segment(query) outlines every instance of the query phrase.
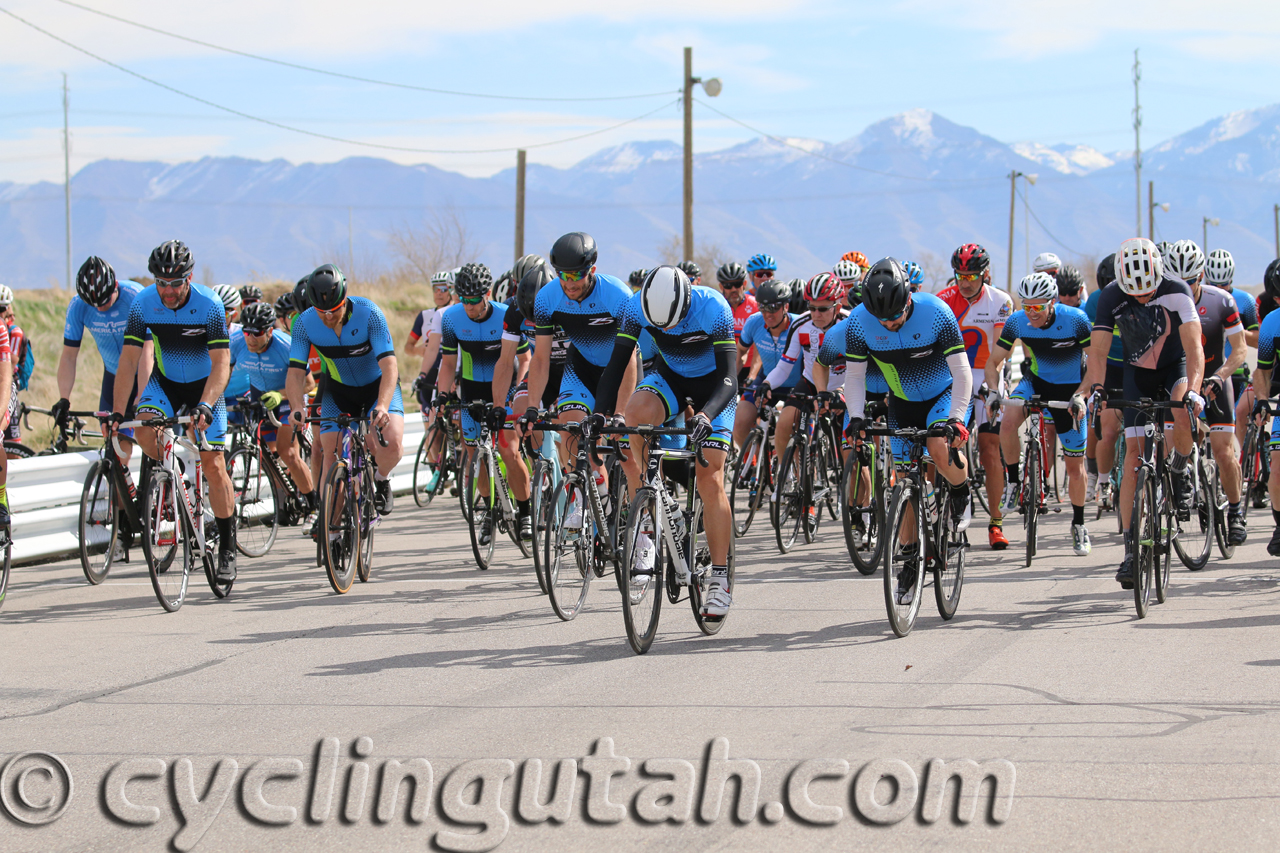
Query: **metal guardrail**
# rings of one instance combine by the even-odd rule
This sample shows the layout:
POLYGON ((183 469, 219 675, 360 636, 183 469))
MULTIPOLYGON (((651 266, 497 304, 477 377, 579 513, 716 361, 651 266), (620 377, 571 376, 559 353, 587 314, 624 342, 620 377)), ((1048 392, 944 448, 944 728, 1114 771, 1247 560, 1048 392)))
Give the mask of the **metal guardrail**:
MULTIPOLYGON (((96 451, 82 451, 71 453, 14 460, 8 462, 7 492, 12 518, 13 541, 12 562, 16 564, 75 554, 79 549, 78 528, 80 499, 90 467, 100 457, 96 451)), ((411 493, 414 458, 425 429, 418 413, 411 413, 406 416, 403 458, 390 477, 395 494, 411 493)), ((136 482, 139 476, 140 452, 136 450, 130 466, 136 482)))

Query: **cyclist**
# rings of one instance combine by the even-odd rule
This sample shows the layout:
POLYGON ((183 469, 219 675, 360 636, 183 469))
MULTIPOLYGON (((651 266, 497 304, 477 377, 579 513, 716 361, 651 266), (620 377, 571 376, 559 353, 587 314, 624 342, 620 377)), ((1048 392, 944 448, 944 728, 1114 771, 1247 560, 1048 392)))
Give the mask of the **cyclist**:
MULTIPOLYGON (((1105 483, 1110 481, 1111 471, 1116 461, 1115 449, 1123 427, 1122 411, 1097 407, 1094 400, 1090 399, 1094 427, 1088 431, 1086 457, 1088 480, 1086 491, 1086 502, 1094 500, 1098 493, 1097 489, 1099 478, 1105 483)), ((1123 378, 1124 346, 1117 332, 1113 337, 1107 356, 1104 380, 1105 394, 1123 399, 1123 378)), ((1087 299, 1084 309, 1091 323, 1096 322, 1097 308, 1103 291, 1115 281, 1115 256, 1113 252, 1099 263, 1096 273, 1097 288, 1087 299)), ((1112 505, 1118 496, 1112 494, 1109 499, 1112 505)))
POLYGON ((1057 297, 1059 304, 1070 307, 1082 308, 1087 294, 1087 289, 1083 274, 1077 267, 1069 264, 1063 264, 1059 270, 1056 279, 1058 293, 1057 297))
POLYGON ((924 273, 921 267, 915 261, 908 261, 904 263, 904 268, 908 275, 908 279, 912 292, 919 292, 923 287, 925 280, 924 273))
MULTIPOLYGON (((495 387, 502 387, 512 368, 517 353, 521 354, 522 370, 527 371, 529 356, 536 333, 533 317, 536 300, 542 289, 556 281, 556 274, 545 261, 540 265, 529 269, 518 282, 514 300, 509 301, 504 319, 502 355, 495 371, 495 387)), ((560 391, 561 380, 569 357, 568 342, 561 328, 557 327, 553 335, 548 380, 536 407, 545 410, 553 410, 560 391)), ((512 411, 527 412, 529 404, 527 381, 522 381, 515 389, 511 404, 512 411)))
MULTIPOLYGON (((1106 356, 1116 330, 1124 345, 1123 398, 1190 401, 1198 415, 1205 401, 1195 389, 1200 387, 1204 362, 1199 319, 1189 286, 1165 275, 1165 267, 1155 243, 1142 237, 1125 240, 1116 254, 1116 283, 1103 290, 1093 328, 1085 386, 1093 393, 1104 387, 1106 356)), ((1190 518, 1191 485, 1186 469, 1194 445, 1187 411, 1180 407, 1173 409, 1173 447, 1169 457, 1179 518, 1190 518)), ((1132 507, 1135 484, 1135 465, 1124 465, 1119 505, 1121 526, 1125 535, 1125 557, 1115 578, 1125 590, 1133 587, 1133 561, 1127 508, 1132 507)), ((1141 459, 1145 418, 1128 408, 1124 414, 1127 460, 1141 459)))
POLYGON ((842 255, 841 260, 851 262, 858 266, 865 274, 869 267, 869 263, 867 257, 862 252, 856 251, 849 251, 842 255))
POLYGON ((276 328, 287 332, 291 329, 293 321, 298 313, 293 300, 293 293, 289 291, 278 297, 274 305, 276 317, 276 328))
MULTIPOLYGON (((775 367, 786 350, 790 328, 799 316, 787 311, 791 295, 789 283, 766 278, 755 293, 760 310, 748 319, 742 329, 738 345, 740 355, 753 347, 756 353, 749 377, 749 383, 743 386, 735 417, 734 430, 734 444, 741 447, 751 429, 755 426, 759 413, 757 394, 764 379, 775 367)), ((803 376, 803 365, 797 361, 792 365, 792 369, 775 393, 779 396, 787 395, 803 376)))
MULTIPOLYGON (((948 448, 961 448, 969 436, 966 424, 972 399, 972 374, 957 319, 947 304, 933 294, 911 293, 906 271, 895 258, 885 258, 873 264, 863 280, 862 304, 851 313, 845 336, 845 396, 850 413, 845 435, 856 441, 865 426, 866 383, 868 361, 875 360, 890 388, 887 422, 891 428, 930 428, 944 424, 947 436, 927 439, 926 448, 939 473, 953 486, 951 508, 959 529, 967 529, 972 514, 966 466, 954 465, 948 448)), ((909 605, 920 553, 916 544, 916 559, 906 561, 898 579, 897 602, 909 605)), ((891 447, 897 464, 905 464, 909 458, 904 440, 891 438, 891 447)), ((904 530, 915 528, 909 522, 904 530)))
POLYGON ((1201 392, 1207 402, 1202 415, 1210 429, 1210 441, 1224 492, 1228 500, 1228 540, 1231 545, 1242 545, 1248 537, 1241 502, 1241 470, 1234 438, 1236 405, 1232 376, 1245 359, 1245 332, 1234 297, 1220 288, 1205 283, 1205 257, 1199 246, 1190 240, 1178 240, 1169 250, 1170 274, 1188 284, 1201 322, 1205 380, 1201 392), (1224 357, 1224 340, 1231 341, 1230 355, 1224 357))
POLYGON ((631 272, 628 280, 628 284, 633 293, 638 291, 643 284, 643 282, 648 273, 648 269, 638 269, 631 272))
MULTIPOLYGON (((238 290, 230 285, 220 284, 212 288, 222 302, 226 315, 231 363, 231 374, 223 393, 224 399, 230 402, 239 402, 249 394, 250 382, 248 373, 237 364, 236 351, 243 348, 243 335, 238 321, 243 302, 242 298, 238 290), (236 339, 240 339, 240 347, 236 346, 236 339)), ((238 409, 228 411, 228 423, 244 424, 243 413, 238 409)))
POLYGON ((785 387, 797 363, 802 364, 802 375, 786 398, 785 405, 775 427, 775 452, 778 459, 782 458, 799 417, 799 407, 811 405, 809 401, 801 398, 814 396, 819 393, 814 380, 814 364, 825 334, 846 316, 840 303, 844 295, 842 282, 831 273, 819 273, 804 284, 802 294, 810 309, 797 318, 790 326, 786 348, 760 387, 755 398, 766 406, 770 403, 775 393, 772 389, 785 387))
MULTIPOLYGON (((1229 293, 1236 303, 1245 333, 1245 342, 1248 347, 1257 348, 1263 304, 1266 297, 1265 289, 1256 302, 1250 295, 1233 288, 1234 262, 1230 253, 1224 250, 1214 250, 1206 260, 1205 278, 1208 283, 1229 293)), ((1249 369, 1247 363, 1242 363, 1232 376, 1234 397, 1237 401, 1235 413, 1235 432, 1237 443, 1243 447, 1245 433, 1255 398, 1249 385, 1249 369)), ((1226 350, 1226 356, 1230 358, 1234 349, 1229 341, 1226 350)))
MULTIPOLYGON (((505 422, 510 413, 505 406, 513 386, 509 370, 501 387, 496 367, 503 351, 504 321, 508 306, 489 299, 493 285, 492 273, 482 263, 466 263, 459 270, 454 284, 461 303, 445 310, 442 318, 441 363, 439 386, 445 394, 454 391, 456 385, 459 397, 464 404, 461 417, 462 431, 470 459, 480 436, 479 419, 485 403, 494 403, 494 414, 503 413, 495 428, 505 422)), ((519 531, 522 538, 532 539, 529 471, 521 457, 516 432, 498 429, 495 435, 499 452, 505 464, 510 488, 517 502, 519 531)), ((485 545, 493 533, 487 513, 480 537, 485 545)))
MULTIPOLYGON (((1083 355, 1091 340, 1091 326, 1085 313, 1077 307, 1058 304, 1058 284, 1048 273, 1033 273, 1020 280, 1016 291, 1022 306, 1005 323, 984 370, 988 388, 999 384, 1001 364, 1007 359, 1017 340, 1021 340, 1031 354, 1026 364, 1030 368, 1007 399, 999 435, 1008 477, 1001 508, 1003 514, 1017 511, 1020 479, 1019 460, 1020 428, 1027 415, 1022 405, 1011 405, 1016 400, 1023 404, 1035 394, 1047 401, 1070 401, 1071 410, 1050 409, 1053 428, 1062 444, 1073 514, 1071 529, 1073 552, 1078 556, 1088 556, 1092 547, 1084 516, 1086 474, 1084 461, 1086 404, 1080 385, 1083 378, 1083 355)), ((1025 512, 1036 512, 1039 495, 1029 495, 1025 512)))
MULTIPOLYGON (((1276 355, 1280 348, 1280 312, 1273 309, 1280 301, 1280 260, 1275 260, 1267 267, 1264 277, 1264 290, 1259 302, 1268 308, 1262 322, 1258 346, 1258 364, 1253 376, 1253 386, 1261 394, 1263 389, 1267 389, 1269 397, 1274 389, 1276 355)), ((1280 412, 1270 425, 1270 471, 1268 485, 1275 528, 1266 551, 1272 556, 1280 556, 1280 496, 1280 412)), ((1254 410, 1254 416, 1261 415, 1267 408, 1265 404, 1257 404, 1254 410)))
POLYGON ((413 385, 413 390, 425 423, 429 424, 433 416, 434 392, 441 360, 440 347, 441 321, 444 310, 455 304, 453 291, 454 275, 451 271, 441 271, 434 274, 431 279, 433 306, 422 310, 416 316, 404 346, 404 351, 409 358, 421 360, 420 371, 413 385))
MULTIPOLYGON (((333 264, 319 266, 307 279, 306 298, 310 306, 294 321, 286 393, 291 408, 290 423, 300 429, 305 419, 305 378, 313 345, 324 365, 324 386, 317 393, 321 417, 332 418, 340 414, 369 419, 387 444, 384 448, 371 432, 366 442, 377 467, 374 475, 376 508, 381 515, 391 514, 394 503, 388 477, 402 456, 404 416, 396 355, 384 314, 371 299, 349 295, 345 275, 333 264)), ((323 483, 337 456, 338 426, 332 419, 321 423, 320 441, 323 447, 323 468, 318 483, 323 483)))
POLYGON ((1043 272, 1047 273, 1052 277, 1056 278, 1062 266, 1062 262, 1056 254, 1049 252, 1038 254, 1033 262, 1033 272, 1043 272))
MULTIPOLYGON (((529 371, 528 398, 531 402, 541 401, 550 383, 557 329, 568 342, 568 356, 560 382, 560 393, 556 401, 556 420, 562 424, 580 422, 596 408, 596 402, 602 391, 603 375, 614 348, 623 309, 633 296, 628 286, 615 277, 597 272, 598 249, 593 238, 584 232, 570 232, 556 240, 550 254, 550 264, 559 281, 541 289, 534 303, 535 347, 529 371)), ((633 362, 619 379, 621 386, 611 389, 624 403, 635 388, 637 369, 633 362)), ((521 435, 530 434, 530 426, 541 414, 531 405, 520 419, 521 435)), ((603 468, 596 468, 594 474, 598 490, 604 495, 608 491, 603 468)), ((576 443, 571 437, 563 446, 570 456, 576 454, 576 443)), ((576 522, 582 507, 574 506, 569 512, 570 520, 576 522)))
MULTIPOLYGON (((280 429, 265 429, 263 436, 269 447, 277 452, 311 512, 318 509, 319 503, 310 470, 301 457, 294 439, 296 428, 289 420, 290 408, 285 393, 292 339, 288 333, 274 329, 274 307, 264 302, 255 302, 243 308, 243 322, 238 335, 233 334, 230 343, 231 354, 238 368, 245 372, 249 385, 248 395, 260 401, 281 423, 280 429)), ((313 390, 315 384, 309 372, 305 377, 306 392, 313 390)))
MULTIPOLYGON (((111 265, 96 256, 91 256, 81 265, 76 278, 76 293, 67 308, 63 346, 57 373, 59 399, 52 408, 55 424, 65 426, 70 408, 69 398, 75 385, 78 356, 86 327, 91 333, 103 362, 102 382, 97 411, 108 412, 113 410, 115 381, 127 319, 133 302, 144 288, 134 281, 119 282, 111 265)), ((153 344, 149 339, 143 345, 125 411, 126 420, 133 420, 140 389, 147 386, 154 365, 153 344)), ((132 457, 133 429, 120 430, 122 448, 126 452, 125 461, 132 457)))
POLYGON ((995 550, 1003 550, 1009 543, 1003 532, 1003 512, 998 503, 1003 491, 1003 469, 1001 463, 998 419, 992 420, 985 398, 990 393, 1003 394, 1003 382, 995 387, 985 385, 985 367, 991 351, 1013 309, 1011 296, 991 286, 991 265, 989 253, 980 244, 968 243, 957 248, 950 259, 955 283, 936 294, 952 311, 959 325, 971 372, 971 387, 975 397, 973 409, 980 465, 985 469, 989 512, 988 530, 989 546, 995 550))
POLYGON ((240 288, 239 291, 244 307, 257 303, 262 301, 264 297, 261 288, 255 285, 245 285, 240 288))
MULTIPOLYGON (((691 400, 695 413, 690 421, 689 444, 701 447, 707 466, 695 465, 696 486, 704 506, 705 529, 712 565, 702 609, 703 618, 717 622, 727 615, 732 601, 728 585, 728 554, 733 535, 731 510, 725 490, 724 467, 731 446, 737 391, 732 309, 724 297, 710 288, 696 288, 680 268, 663 265, 651 271, 642 287, 619 311, 620 330, 596 400, 595 414, 612 415, 621 397, 616 393, 630 367, 641 330, 649 329, 659 352, 657 369, 644 379, 625 403, 625 419, 629 426, 670 422, 684 411, 686 399, 691 400)), ((630 494, 642 480, 642 438, 633 436, 630 453, 623 456, 630 494)), ((640 556, 652 565, 653 549, 649 549, 640 556)))
MULTIPOLYGON (((742 330, 749 318, 758 312, 759 308, 757 298, 746 291, 745 285, 747 276, 745 268, 736 262, 730 262, 719 267, 716 274, 721 292, 730 305, 734 318, 735 340, 741 345, 742 330)), ((744 384, 751 369, 755 354, 751 345, 745 347, 739 346, 739 367, 738 380, 740 388, 744 384)))
MULTIPOLYGON (((9 399, 14 396, 13 383, 13 373, 8 367, 10 356, 7 329, 4 324, 0 322, 0 431, 7 429, 10 417, 9 410, 9 399)), ((0 527, 8 531, 11 522, 7 490, 7 455, 0 452, 0 527)))
MULTIPOLYGON (((179 408, 189 408, 194 416, 193 424, 213 450, 199 452, 219 536, 218 580, 228 582, 236 578, 235 536, 232 490, 223 452, 227 423, 223 392, 230 374, 229 342, 223 303, 211 289, 192 282, 194 263, 190 250, 181 241, 170 240, 153 249, 147 267, 156 282, 134 297, 126 323, 117 369, 117 376, 135 376, 148 336, 154 342, 155 368, 136 406, 138 420, 173 416, 179 408)), ((112 412, 113 431, 123 422, 133 395, 126 382, 115 384, 112 412)), ((146 454, 157 460, 160 456, 156 432, 146 428, 134 434, 146 454)))
POLYGON ((17 325, 13 291, 8 286, 0 285, 0 314, 5 324, 10 343, 13 378, 8 403, 8 414, 7 425, 3 432, 4 440, 17 442, 21 440, 20 404, 18 398, 17 376, 21 368, 25 347, 30 345, 22 329, 17 325))
POLYGON ((688 260, 681 262, 678 266, 684 272, 691 282, 692 286, 702 286, 702 272, 700 266, 694 261, 688 260))
POLYGON ((750 283, 749 291, 755 292, 764 281, 775 277, 777 268, 775 259, 770 255, 763 253, 757 253, 749 259, 746 267, 750 283))

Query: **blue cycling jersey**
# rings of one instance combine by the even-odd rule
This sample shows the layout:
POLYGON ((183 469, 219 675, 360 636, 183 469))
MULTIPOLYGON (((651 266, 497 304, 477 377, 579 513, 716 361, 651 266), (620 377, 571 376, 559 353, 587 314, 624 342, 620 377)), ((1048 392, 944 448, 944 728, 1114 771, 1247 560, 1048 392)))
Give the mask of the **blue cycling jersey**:
MULTIPOLYGON (((754 313, 747 319, 740 333, 740 343, 744 348, 754 345, 761 360, 760 376, 765 377, 773 370, 779 359, 786 351, 789 328, 800 315, 788 312, 786 325, 781 329, 776 338, 768 329, 762 313, 754 313)), ((799 359, 794 365, 783 387, 793 387, 803 375, 803 363, 799 359)), ((823 340, 835 340, 829 337, 823 340)))
POLYGON ((909 314, 903 326, 895 332, 887 329, 861 304, 850 315, 845 337, 845 357, 850 361, 874 361, 879 367, 893 395, 899 399, 921 402, 934 399, 950 388, 953 382, 951 370, 946 360, 949 355, 966 352, 956 315, 941 299, 930 294, 914 293, 911 298, 909 314))
POLYGON ((144 290, 140 284, 128 280, 119 282, 117 300, 105 311, 100 311, 85 302, 78 296, 73 296, 67 310, 64 331, 64 345, 76 348, 80 347, 86 327, 92 335, 107 372, 114 375, 117 371, 119 359, 128 318, 133 301, 144 290))
POLYGON ((231 372, 224 394, 225 397, 239 397, 250 392, 250 377, 244 367, 240 365, 236 353, 238 340, 240 348, 244 349, 244 338, 242 326, 234 323, 229 326, 229 341, 231 372))
POLYGON ((1030 351, 1029 370, 1044 382, 1062 385, 1081 382, 1083 355, 1091 340, 1092 327, 1085 312, 1075 307, 1058 304, 1053 309, 1051 321, 1043 328, 1036 328, 1030 322, 1024 310, 1015 311, 1005 324, 997 345, 1011 351, 1020 338, 1030 351))
MULTIPOLYGON (((816 360, 829 368, 845 363, 845 354, 846 330, 850 318, 846 317, 837 322, 823 338, 816 360)), ((867 394, 882 396, 889 393, 889 387, 876 362, 872 360, 868 362, 865 380, 865 390, 867 394)), ((803 374, 793 370, 793 378, 803 374)), ((802 362, 797 361, 796 368, 802 368, 802 362)), ((835 391, 829 385, 828 390, 835 391)))
MULTIPOLYGON (((1280 348, 1280 311, 1270 311, 1261 323, 1257 349, 1258 353, 1257 367, 1261 370, 1274 370, 1276 362, 1276 355, 1280 348)), ((1276 378, 1273 373, 1272 381, 1274 386, 1276 378)))
POLYGON ((719 350, 731 353, 736 357, 736 349, 732 309, 721 294, 707 287, 694 287, 691 291, 691 302, 688 312, 682 321, 667 329, 661 329, 649 323, 643 314, 641 293, 634 294, 619 313, 620 336, 637 342, 642 332, 647 330, 652 337, 658 353, 669 369, 681 377, 693 378, 709 375, 717 369, 715 352, 719 350))
POLYGON ((608 364, 619 328, 618 320, 622 308, 632 297, 631 289, 616 277, 596 273, 593 288, 580 303, 566 296, 558 280, 550 283, 541 289, 535 302, 534 318, 537 335, 553 335, 557 326, 561 328, 572 346, 572 351, 595 367, 602 368, 608 364))
MULTIPOLYGON (((1256 330, 1260 328, 1257 312, 1257 305, 1253 297, 1243 291, 1232 289, 1231 293, 1237 304, 1240 320, 1246 332, 1256 330)), ((1248 376, 1249 369, 1247 362, 1235 371, 1236 375, 1248 376)), ((1224 359, 1229 359, 1231 354, 1231 346, 1227 341, 1224 352, 1224 359)))
POLYGON ((348 386, 366 386, 382 380, 382 369, 378 363, 381 358, 394 355, 394 348, 385 317, 380 308, 367 298, 351 296, 341 329, 341 341, 335 332, 324 324, 316 310, 311 307, 301 314, 293 325, 290 352, 290 367, 308 371, 310 350, 314 346, 331 381, 348 386))
POLYGON ((164 378, 173 382, 188 383, 206 380, 211 374, 210 350, 227 349, 229 345, 225 309, 221 300, 211 289, 192 282, 187 300, 175 310, 165 307, 154 285, 146 288, 134 299, 127 319, 123 345, 142 347, 149 334, 154 343, 155 368, 164 378))
POLYGON ((289 359, 292 340, 291 335, 275 328, 271 333, 271 340, 263 353, 253 353, 248 347, 242 332, 238 334, 233 333, 230 345, 231 353, 238 370, 246 374, 248 381, 247 390, 251 390, 256 395, 271 391, 283 391, 289 366, 289 359))
MULTIPOLYGON (((490 310, 486 317, 478 322, 468 318, 463 304, 452 305, 443 313, 441 352, 446 356, 457 354, 458 358, 456 375, 462 380, 480 382, 492 381, 496 364, 500 358, 506 306, 491 300, 489 304, 490 310)), ((551 290, 550 285, 542 291, 551 290)))

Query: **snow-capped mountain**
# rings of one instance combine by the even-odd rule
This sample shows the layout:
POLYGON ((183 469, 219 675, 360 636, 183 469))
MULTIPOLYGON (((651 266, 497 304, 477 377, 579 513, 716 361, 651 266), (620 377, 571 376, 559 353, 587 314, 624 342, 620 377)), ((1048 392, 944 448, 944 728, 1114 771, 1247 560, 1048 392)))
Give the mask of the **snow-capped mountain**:
POLYGON ((1062 144, 1050 146, 1032 142, 1013 143, 1011 148, 1018 153, 1062 174, 1083 175, 1112 165, 1117 161, 1090 146, 1081 144, 1062 144))

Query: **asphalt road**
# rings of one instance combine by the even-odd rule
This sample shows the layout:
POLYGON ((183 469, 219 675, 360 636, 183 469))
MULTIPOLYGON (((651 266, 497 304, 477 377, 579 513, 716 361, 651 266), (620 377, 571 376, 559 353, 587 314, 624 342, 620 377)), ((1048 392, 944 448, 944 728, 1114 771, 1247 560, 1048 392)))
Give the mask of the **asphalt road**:
POLYGON ((613 580, 597 581, 584 614, 571 624, 558 621, 510 542, 500 542, 494 568, 477 571, 453 500, 420 511, 403 497, 378 536, 372 581, 334 595, 299 530, 289 530, 267 558, 244 561, 231 598, 218 602, 198 577, 183 610, 169 615, 158 606, 140 562, 118 567, 103 586, 87 587, 76 561, 17 569, 0 618, 0 749, 4 802, 42 827, 0 817, 0 850, 341 850, 356 849, 673 850, 1028 849, 1274 849, 1280 817, 1280 564, 1265 554, 1267 515, 1257 514, 1249 544, 1197 574, 1176 567, 1170 600, 1141 621, 1112 577, 1121 552, 1110 521, 1095 523, 1092 557, 1071 555, 1065 514, 1048 516, 1037 563, 1022 567, 1020 529, 1006 553, 973 548, 959 614, 944 624, 928 596, 914 634, 896 640, 887 627, 880 580, 853 572, 836 525, 824 526, 818 542, 781 557, 760 521, 739 545, 739 582, 731 616, 718 637, 701 636, 685 603, 664 610, 659 637, 645 657, 630 652, 613 580), (972 759, 1001 776, 983 789, 970 823, 934 761, 972 759), (552 798, 550 776, 564 758, 578 761, 572 802, 552 798), (73 780, 66 811, 56 816, 66 784, 33 750, 56 754, 73 780), (716 809, 725 768, 743 771, 754 803, 730 780, 716 809), (419 787, 391 784, 404 772, 418 773, 419 787), (533 786, 531 759, 541 759, 541 793, 533 786))

